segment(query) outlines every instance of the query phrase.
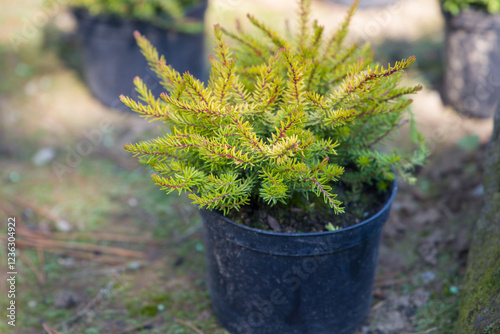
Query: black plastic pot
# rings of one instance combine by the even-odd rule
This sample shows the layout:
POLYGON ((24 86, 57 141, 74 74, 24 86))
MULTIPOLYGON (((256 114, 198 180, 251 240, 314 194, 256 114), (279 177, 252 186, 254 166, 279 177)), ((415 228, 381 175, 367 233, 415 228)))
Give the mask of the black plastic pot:
POLYGON ((500 14, 490 14, 482 10, 466 9, 456 16, 445 12, 446 28, 446 44, 445 75, 443 95, 444 102, 452 107, 462 115, 475 118, 484 118, 491 117, 497 108, 500 98, 500 14))
MULTIPOLYGON (((78 23, 77 35, 82 48, 84 78, 92 94, 100 101, 107 106, 126 111, 129 110, 118 100, 121 94, 137 98, 133 81, 135 76, 141 77, 157 97, 163 90, 157 77, 149 68, 133 36, 135 30, 146 36, 157 49, 160 55, 164 55, 168 64, 181 73, 188 71, 195 77, 205 81, 206 75, 205 65, 204 36, 202 32, 194 34, 182 33, 157 27, 148 23, 121 19, 105 16, 90 16, 87 11, 75 8, 74 13, 78 23)), ((207 0, 187 12, 187 17, 203 21, 207 4, 207 0)))
POLYGON ((394 182, 390 197, 383 209, 374 216, 355 226, 337 231, 305 234, 289 234, 268 232, 240 225, 215 212, 204 210, 200 211, 204 224, 204 236, 210 293, 213 307, 221 324, 232 333, 281 333, 294 334, 315 333, 342 334, 351 333, 360 325, 367 315, 371 304, 372 292, 382 228, 389 216, 391 206, 398 185, 394 182))

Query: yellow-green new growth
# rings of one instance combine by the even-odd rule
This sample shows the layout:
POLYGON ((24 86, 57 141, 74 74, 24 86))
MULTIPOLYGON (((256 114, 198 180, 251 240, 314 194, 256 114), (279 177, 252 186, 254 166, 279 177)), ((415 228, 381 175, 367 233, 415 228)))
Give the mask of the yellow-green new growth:
POLYGON ((216 41, 215 56, 210 56, 211 72, 207 87, 188 73, 181 74, 171 68, 146 39, 136 32, 136 38, 146 58, 166 90, 159 100, 153 97, 140 78, 136 78, 135 83, 142 102, 121 96, 122 102, 151 121, 162 121, 170 126, 172 131, 154 140, 125 145, 125 149, 137 156, 157 172, 153 177, 154 182, 168 192, 189 192, 192 200, 201 207, 229 212, 249 203, 274 205, 279 202, 286 203, 295 195, 302 194, 306 197, 311 193, 322 198, 337 213, 345 212, 334 190, 335 182, 342 180, 346 186, 356 190, 360 183, 376 181, 381 185, 394 177, 391 168, 408 178, 411 167, 423 159, 424 149, 406 158, 397 152, 383 153, 376 150, 374 146, 384 141, 390 132, 400 126, 404 110, 411 101, 400 97, 421 90, 420 86, 399 88, 400 73, 414 61, 413 57, 384 68, 372 64, 369 47, 342 47, 348 24, 355 7, 351 8, 346 20, 332 37, 323 39, 324 29, 315 22, 309 23, 309 1, 300 1, 299 32, 289 41, 251 15, 250 22, 267 37, 268 44, 240 30, 232 34, 218 25, 214 28, 216 41), (234 48, 230 48, 224 38, 226 34, 239 44, 234 48))

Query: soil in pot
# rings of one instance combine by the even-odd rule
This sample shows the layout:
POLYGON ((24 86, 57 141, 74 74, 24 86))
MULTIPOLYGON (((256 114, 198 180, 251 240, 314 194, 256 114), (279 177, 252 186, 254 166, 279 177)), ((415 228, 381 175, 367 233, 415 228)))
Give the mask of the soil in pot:
POLYGON ((397 188, 395 182, 390 195, 380 211, 373 216, 354 226, 336 231, 313 233, 280 233, 264 231, 241 225, 215 212, 200 210, 204 224, 204 235, 210 292, 213 307, 221 324, 232 333, 317 333, 351 334, 364 320, 370 310, 373 283, 382 228, 388 218, 391 205, 397 188))
POLYGON ((391 194, 387 192, 382 192, 374 186, 364 184, 360 193, 364 194, 357 201, 353 201, 342 186, 338 186, 336 190, 338 197, 343 203, 346 213, 338 215, 332 215, 332 209, 320 198, 298 196, 291 201, 292 205, 285 205, 278 203, 277 205, 270 207, 261 202, 257 203, 251 203, 243 207, 238 211, 232 211, 226 216, 236 222, 247 226, 265 231, 269 231, 289 233, 300 233, 323 232, 328 230, 324 227, 329 224, 336 228, 345 228, 353 226, 372 216, 382 209, 391 194))
MULTIPOLYGON (((138 76, 142 78, 154 95, 158 97, 164 90, 155 74, 151 71, 134 38, 133 33, 136 30, 149 39, 157 49, 159 53, 165 56, 167 63, 171 65, 181 73, 188 71, 198 79, 205 80, 207 75, 205 67, 204 36, 203 32, 197 33, 183 33, 158 27, 147 23, 104 16, 92 16, 84 10, 76 9, 74 13, 78 23, 77 35, 82 49, 83 61, 83 68, 85 80, 92 94, 106 106, 125 111, 130 111, 118 98, 121 94, 138 99, 133 82, 134 77, 138 76)), ((187 17, 203 21, 207 4, 206 1, 187 12, 187 17)))
POLYGON ((462 115, 475 118, 484 118, 491 117, 498 106, 500 95, 500 14, 490 14, 483 10, 469 8, 454 16, 449 13, 445 12, 446 26, 446 46, 444 92, 443 100, 462 115))

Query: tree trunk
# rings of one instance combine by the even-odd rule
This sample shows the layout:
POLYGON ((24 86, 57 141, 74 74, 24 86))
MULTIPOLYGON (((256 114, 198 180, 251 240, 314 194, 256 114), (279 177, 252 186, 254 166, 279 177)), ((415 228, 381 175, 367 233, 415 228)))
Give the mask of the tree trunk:
POLYGON ((468 264, 462 298, 458 323, 456 332, 460 334, 491 334, 500 333, 500 108, 496 110, 494 131, 488 149, 484 181, 485 191, 485 205, 475 228, 468 259, 468 264))

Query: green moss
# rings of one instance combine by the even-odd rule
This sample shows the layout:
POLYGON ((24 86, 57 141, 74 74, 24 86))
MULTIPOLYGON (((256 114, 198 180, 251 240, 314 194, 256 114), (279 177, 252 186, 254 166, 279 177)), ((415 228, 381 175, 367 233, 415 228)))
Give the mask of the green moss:
POLYGON ((500 323, 500 245, 498 241, 500 234, 500 226, 498 223, 500 216, 500 194, 497 193, 490 197, 484 210, 482 218, 478 221, 477 228, 471 248, 464 292, 461 302, 461 307, 457 330, 458 333, 495 333, 494 329, 498 327, 498 323, 500 323))

